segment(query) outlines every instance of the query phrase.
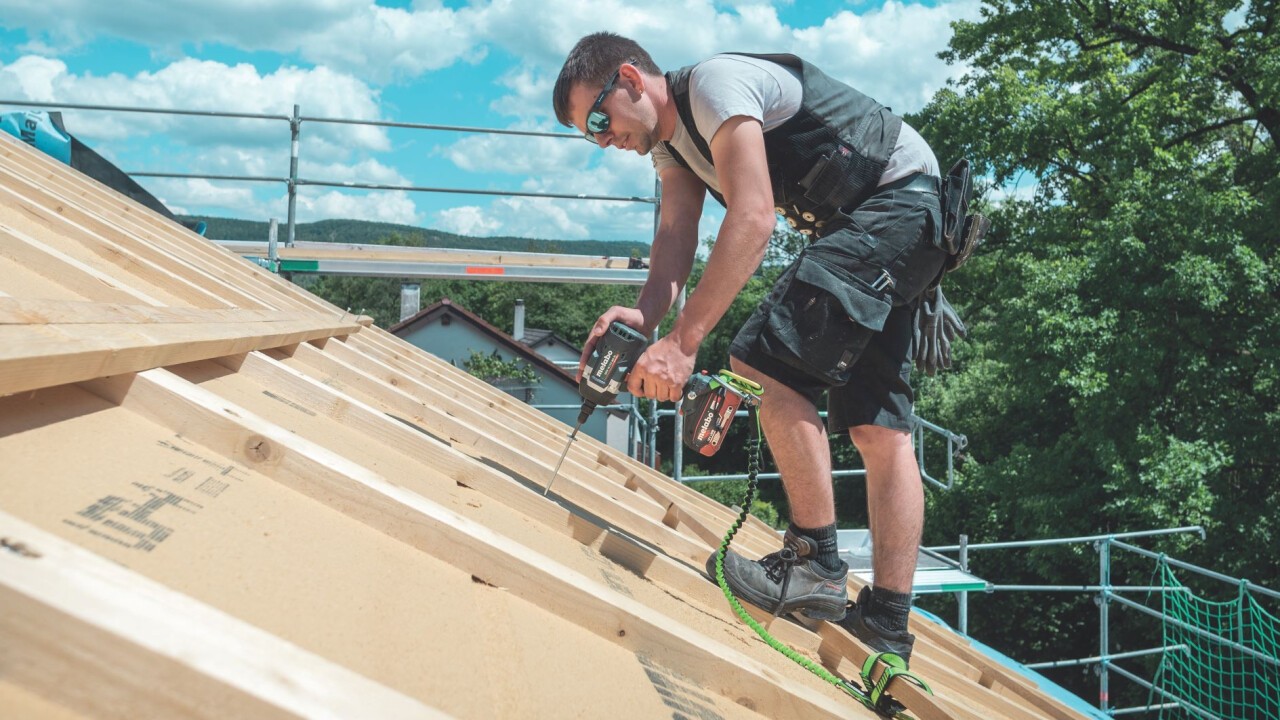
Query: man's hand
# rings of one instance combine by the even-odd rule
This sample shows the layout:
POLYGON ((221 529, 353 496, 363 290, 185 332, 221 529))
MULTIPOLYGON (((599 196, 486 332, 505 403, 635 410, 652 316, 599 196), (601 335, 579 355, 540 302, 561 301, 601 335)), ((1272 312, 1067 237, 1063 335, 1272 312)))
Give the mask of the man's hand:
POLYGON ((680 398, 684 387, 692 374, 696 357, 697 347, 686 350, 671 335, 661 339, 646 350, 632 369, 628 381, 628 389, 634 396, 651 398, 659 401, 675 401, 680 398))
POLYGON ((613 306, 600 316, 590 331, 583 350, 575 377, 575 381, 581 381, 583 371, 592 351, 599 340, 607 331, 613 322, 617 321, 634 329, 647 336, 649 331, 645 318, 642 312, 638 309, 619 306, 613 306))

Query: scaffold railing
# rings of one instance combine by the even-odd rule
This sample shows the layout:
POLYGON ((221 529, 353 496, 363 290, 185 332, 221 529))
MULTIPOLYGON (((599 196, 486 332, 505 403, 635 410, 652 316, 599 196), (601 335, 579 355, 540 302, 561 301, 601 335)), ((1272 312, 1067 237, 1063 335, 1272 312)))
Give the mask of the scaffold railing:
MULTIPOLYGON (((963 534, 958 545, 930 547, 930 552, 959 552, 959 567, 966 572, 970 569, 969 554, 974 551, 1091 543, 1099 554, 1099 581, 1095 584, 1055 585, 1015 585, 989 584, 986 592, 1074 592, 1095 594, 1099 612, 1099 654, 1091 657, 1027 664, 1032 670, 1095 665, 1099 679, 1098 708, 1113 716, 1157 712, 1161 717, 1202 718, 1209 720, 1269 720, 1280 716, 1280 619, 1263 609, 1257 597, 1280 600, 1280 592, 1246 580, 1234 578, 1136 546, 1123 540, 1166 535, 1196 533, 1203 539, 1206 532, 1200 525, 1166 529, 1040 540, 970 544, 963 534), (1110 611, 1113 603, 1161 622, 1161 643, 1154 648, 1118 653, 1110 652, 1110 611), (1111 582, 1113 549, 1153 560, 1160 585, 1118 586, 1111 582), (1174 567, 1236 587, 1237 598, 1223 603, 1200 598, 1176 577, 1174 567), (1110 676, 1117 675, 1149 691, 1147 704, 1125 708, 1110 707, 1110 676), (1158 654, 1161 663, 1152 678, 1146 678, 1120 665, 1116 661, 1158 654), (1157 609, 1133 598, 1139 594, 1160 599, 1157 609)), ((960 633, 968 634, 968 591, 958 592, 960 633)))

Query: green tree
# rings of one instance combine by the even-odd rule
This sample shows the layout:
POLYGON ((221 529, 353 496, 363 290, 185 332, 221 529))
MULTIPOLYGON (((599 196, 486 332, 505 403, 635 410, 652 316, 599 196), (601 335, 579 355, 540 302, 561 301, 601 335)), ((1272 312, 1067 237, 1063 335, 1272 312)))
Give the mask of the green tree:
MULTIPOLYGON (((943 161, 966 154, 989 182, 982 198, 997 226, 974 262, 948 280, 949 295, 963 308, 971 336, 956 348, 956 373, 920 381, 921 412, 968 434, 973 446, 957 492, 931 498, 927 540, 950 543, 963 531, 974 541, 1045 537, 1204 524, 1208 541, 1169 540, 1160 547, 1221 572, 1253 578, 1275 578, 1280 499, 1274 438, 1280 429, 1280 282, 1275 218, 1280 210, 1276 133, 1280 131, 1280 43, 1274 2, 1232 2, 988 0, 979 21, 958 23, 946 59, 971 68, 956 86, 939 93, 915 121, 943 161), (1030 193, 996 193, 1016 181, 1030 193)), ((977 634, 1029 661, 1093 654, 1098 622, 1091 602, 1003 594, 984 599, 974 615, 977 634)), ((1072 582, 1096 576, 1096 558, 1086 549, 1024 553, 978 566, 1003 581, 1059 579, 1072 582)), ((1134 617, 1113 634, 1116 646, 1148 647, 1153 624, 1134 617)))
POLYGON ((496 384, 502 381, 514 381, 524 383, 537 383, 539 379, 532 367, 518 359, 514 360, 505 360, 495 348, 491 353, 487 354, 481 351, 472 350, 469 357, 463 361, 463 368, 472 375, 492 384, 496 384))

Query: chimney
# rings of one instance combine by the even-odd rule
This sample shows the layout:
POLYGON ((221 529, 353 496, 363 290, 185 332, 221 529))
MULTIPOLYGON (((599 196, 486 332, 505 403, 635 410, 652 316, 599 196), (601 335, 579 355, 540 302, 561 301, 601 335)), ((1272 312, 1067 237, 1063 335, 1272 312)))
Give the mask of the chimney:
POLYGON ((402 321, 417 314, 420 309, 420 285, 404 283, 401 287, 400 321, 402 321))
POLYGON ((514 315, 514 328, 512 334, 513 339, 517 341, 523 341, 525 333, 525 308, 523 299, 517 299, 515 302, 514 315))

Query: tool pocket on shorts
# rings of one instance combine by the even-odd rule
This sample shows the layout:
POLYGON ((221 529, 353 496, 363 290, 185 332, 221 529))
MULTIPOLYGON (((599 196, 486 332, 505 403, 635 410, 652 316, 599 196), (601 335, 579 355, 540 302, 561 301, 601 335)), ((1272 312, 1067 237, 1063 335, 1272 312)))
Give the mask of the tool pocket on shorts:
POLYGON ((769 355, 833 386, 847 383, 851 370, 873 333, 882 330, 892 306, 880 293, 845 269, 805 252, 800 258, 788 286, 771 310, 764 330, 762 347, 769 355))

